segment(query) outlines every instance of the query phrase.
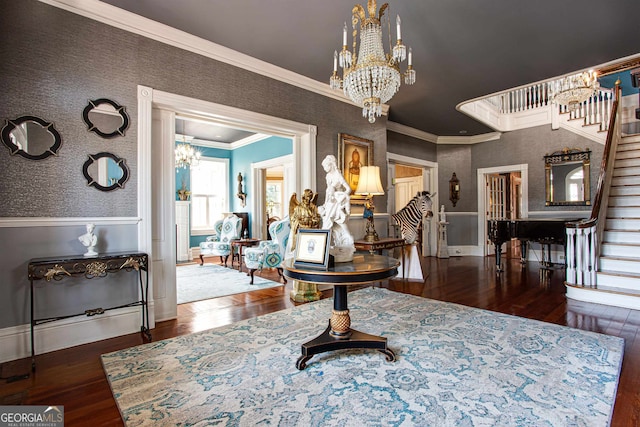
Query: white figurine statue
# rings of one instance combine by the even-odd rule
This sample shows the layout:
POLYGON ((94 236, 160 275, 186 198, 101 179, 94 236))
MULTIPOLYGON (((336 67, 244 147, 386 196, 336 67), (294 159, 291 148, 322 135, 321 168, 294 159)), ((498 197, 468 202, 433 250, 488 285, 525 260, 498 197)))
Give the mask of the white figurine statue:
POLYGON ((353 255, 355 251, 354 241, 353 237, 348 228, 348 221, 350 214, 350 197, 351 189, 337 166, 337 161, 334 155, 327 155, 323 161, 322 165, 326 173, 326 180, 327 186, 324 205, 318 208, 323 220, 322 229, 331 229, 331 247, 330 252, 334 257, 336 262, 348 262, 353 260, 353 255))
POLYGON ((439 214, 439 223, 447 224, 446 223, 446 214, 444 210, 444 205, 441 205, 441 208, 439 214))
POLYGON ((87 248, 87 252, 83 256, 88 257, 99 255, 94 249, 97 243, 97 235, 94 234, 95 225, 89 222, 86 226, 87 233, 84 234, 78 237, 78 240, 87 248))

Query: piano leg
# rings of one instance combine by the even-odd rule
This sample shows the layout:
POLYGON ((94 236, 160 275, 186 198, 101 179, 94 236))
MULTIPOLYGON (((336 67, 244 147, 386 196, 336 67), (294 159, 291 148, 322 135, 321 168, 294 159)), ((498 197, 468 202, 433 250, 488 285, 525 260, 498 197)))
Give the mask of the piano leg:
POLYGON ((528 241, 526 240, 518 240, 520 241, 521 255, 521 263, 522 265, 526 265, 527 255, 527 245, 528 241))
POLYGON ((501 264, 502 243, 498 244, 497 242, 495 245, 494 243, 495 248, 496 266, 496 273, 498 274, 503 271, 501 264))

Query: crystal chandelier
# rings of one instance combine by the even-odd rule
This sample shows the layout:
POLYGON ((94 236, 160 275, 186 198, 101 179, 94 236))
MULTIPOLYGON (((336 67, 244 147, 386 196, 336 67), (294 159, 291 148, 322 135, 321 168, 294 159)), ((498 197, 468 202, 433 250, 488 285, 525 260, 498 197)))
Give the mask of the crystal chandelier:
POLYGON ((407 48, 402 42, 400 16, 396 17, 397 42, 391 51, 391 55, 385 53, 382 41, 382 28, 381 21, 388 4, 383 4, 376 17, 377 0, 368 0, 367 8, 369 17, 365 18, 365 9, 360 5, 355 5, 352 11, 353 43, 353 51, 348 51, 347 36, 347 26, 345 22, 343 29, 343 44, 341 52, 334 51, 333 73, 330 79, 330 88, 335 89, 343 89, 345 95, 349 97, 352 101, 363 108, 363 114, 372 124, 382 113, 382 105, 392 98, 399 89, 401 82, 400 62, 408 59, 407 69, 403 74, 405 84, 412 85, 415 81, 416 73, 412 66, 412 50, 407 48), (356 41, 358 32, 357 25, 360 21, 360 43, 358 55, 356 55, 356 41), (343 70, 343 78, 338 77, 338 63, 343 70))
POLYGON ((186 169, 188 167, 194 167, 198 166, 201 155, 200 151, 193 148, 186 140, 184 133, 184 127, 183 125, 182 143, 177 145, 175 149, 175 165, 176 169, 182 168, 186 169))
POLYGON ((568 106, 569 111, 574 111, 581 104, 597 93, 599 86, 597 79, 597 73, 592 70, 577 74, 567 76, 555 82, 553 86, 553 100, 558 104, 568 106))

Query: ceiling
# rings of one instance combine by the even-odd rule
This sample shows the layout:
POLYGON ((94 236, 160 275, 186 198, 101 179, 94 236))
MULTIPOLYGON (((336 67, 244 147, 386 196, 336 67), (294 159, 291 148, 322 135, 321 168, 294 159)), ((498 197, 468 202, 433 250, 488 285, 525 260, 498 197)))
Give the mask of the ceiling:
MULTIPOLYGON (((412 48, 417 80, 414 86, 403 86, 390 101, 389 120, 397 123, 440 136, 476 135, 493 130, 458 111, 454 108, 461 102, 519 86, 590 68, 636 54, 640 51, 637 28, 640 15, 640 0, 547 0, 525 1, 503 0, 389 0, 392 23, 397 13, 401 16, 403 41, 412 48)), ((364 4, 365 0, 134 0, 102 0, 107 3, 326 84, 332 72, 333 51, 340 48, 343 22, 350 22, 352 7, 357 3, 364 4)), ((391 24, 393 40, 395 31, 391 24)))

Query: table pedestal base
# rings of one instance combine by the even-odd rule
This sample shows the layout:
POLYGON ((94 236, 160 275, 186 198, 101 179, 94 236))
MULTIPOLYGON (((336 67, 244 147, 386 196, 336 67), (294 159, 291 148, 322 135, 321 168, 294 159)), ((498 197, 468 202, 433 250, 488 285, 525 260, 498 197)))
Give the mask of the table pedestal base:
POLYGON ((306 367, 306 363, 314 355, 329 351, 348 349, 374 349, 379 351, 385 355, 388 362, 395 361, 395 355, 393 351, 387 347, 387 338, 368 334, 354 330, 349 328, 348 332, 337 334, 332 333, 331 322, 323 333, 309 342, 302 344, 301 348, 302 354, 298 359, 296 363, 296 368, 303 371, 306 367))

